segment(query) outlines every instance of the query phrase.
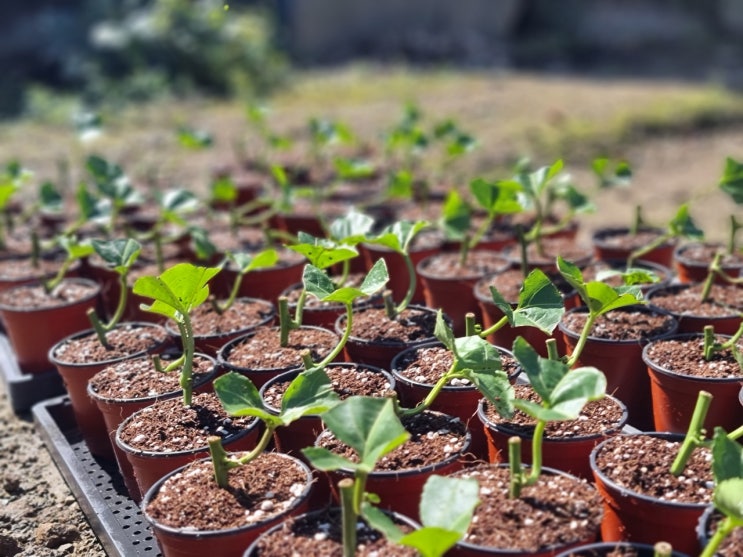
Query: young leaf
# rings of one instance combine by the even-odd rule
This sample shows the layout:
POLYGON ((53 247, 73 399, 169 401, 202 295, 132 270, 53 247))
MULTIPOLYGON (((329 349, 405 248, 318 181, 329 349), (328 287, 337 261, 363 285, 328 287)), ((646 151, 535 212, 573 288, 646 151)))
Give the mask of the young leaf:
POLYGON ((384 259, 379 259, 369 271, 359 287, 342 287, 337 289, 325 272, 310 264, 306 265, 303 272, 303 285, 307 292, 326 302, 339 302, 345 304, 351 304, 356 298, 373 295, 385 285, 389 277, 384 259))
POLYGON ((265 408, 260 392, 246 376, 235 372, 229 372, 213 381, 213 386, 227 414, 231 416, 254 416, 265 421, 275 420, 275 416, 265 408))
POLYGON ((501 295, 494 287, 490 287, 491 296, 497 307, 506 315, 511 326, 515 327, 524 326, 533 326, 548 334, 552 334, 565 311, 563 299, 559 291, 545 274, 540 269, 533 269, 525 280, 520 291, 517 305, 515 309, 501 295))
POLYGON ((280 414, 283 424, 287 425, 302 416, 323 414, 339 402, 339 398, 332 385, 324 369, 313 369, 299 374, 290 384, 283 396, 280 414))
POLYGON ((425 221, 418 221, 414 222, 406 221, 398 221, 388 227, 379 235, 368 240, 371 243, 383 245, 398 253, 403 254, 408 252, 410 243, 418 232, 419 232, 429 224, 425 221))
POLYGON ((374 165, 369 160, 356 160, 344 158, 335 158, 333 164, 336 172, 340 178, 348 180, 360 180, 374 176, 376 169, 374 165))
POLYGON ((411 199, 413 195, 414 178, 412 173, 407 170, 399 170, 390 175, 387 186, 387 195, 391 198, 411 199))
POLYGON ((232 179, 228 177, 222 177, 216 179, 211 183, 210 190, 212 200, 225 203, 232 203, 237 199, 238 193, 237 187, 232 179))
POLYGON ((344 216, 333 220, 329 226, 329 237, 337 242, 341 242, 350 245, 354 245, 365 240, 367 235, 371 230, 374 224, 374 219, 370 216, 352 209, 344 216))
POLYGON ((311 264, 321 269, 327 268, 337 263, 352 259, 358 256, 358 252, 353 246, 340 244, 332 240, 322 238, 318 238, 304 232, 299 232, 298 237, 298 243, 288 246, 289 249, 305 256, 311 264))
POLYGON ((718 482, 733 478, 743 478, 743 448, 740 444, 733 440, 729 439, 725 431, 719 427, 715 427, 712 446, 712 470, 714 478, 718 482))
POLYGON ((513 181, 502 181, 490 182, 480 178, 470 181, 470 190, 480 206, 486 210, 490 215, 501 214, 508 214, 521 212, 524 209, 519 201, 518 195, 521 190, 520 184, 513 181))
POLYGON ((133 239, 129 238, 109 241, 104 241, 96 239, 92 239, 92 246, 96 253, 110 266, 119 274, 123 274, 133 265, 140 253, 142 248, 141 244, 133 239))
POLYGON ((680 237, 697 240, 703 239, 704 235, 703 231, 697 227, 689 214, 689 208, 687 204, 683 204, 678 210, 676 214, 671 220, 668 225, 669 231, 674 237, 680 237))
POLYGON ((277 252, 274 248, 269 248, 254 254, 245 252, 230 253, 228 256, 236 265, 239 273, 244 275, 253 270, 265 268, 273 266, 278 262, 279 257, 277 252))
POLYGON ((722 190, 729 195, 736 204, 743 204, 743 165, 729 156, 726 161, 723 175, 720 180, 719 185, 722 190))
POLYGON ((743 525, 743 478, 739 477, 727 479, 722 481, 716 486, 713 499, 714 506, 728 517, 733 518, 738 526, 743 525))
POLYGON ((448 239, 462 240, 470 230, 471 226, 471 209, 459 193, 455 190, 451 190, 445 199, 439 224, 448 239))
POLYGON ((213 145, 214 141, 212 135, 205 130, 198 129, 188 126, 180 126, 177 131, 177 137, 179 142, 183 147, 194 150, 204 149, 213 145))

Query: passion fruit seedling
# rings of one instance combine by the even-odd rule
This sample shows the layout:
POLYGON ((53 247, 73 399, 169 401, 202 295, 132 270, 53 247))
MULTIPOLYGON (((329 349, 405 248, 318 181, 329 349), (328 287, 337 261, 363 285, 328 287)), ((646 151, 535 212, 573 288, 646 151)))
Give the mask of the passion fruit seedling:
POLYGON ((513 406, 534 418, 536 422, 532 437, 532 461, 529 473, 523 468, 521 460, 521 437, 513 437, 508 440, 510 477, 509 494, 510 498, 518 498, 523 487, 535 484, 541 475, 542 465, 542 445, 545 428, 548 422, 571 420, 577 419, 582 409, 587 402, 604 398, 606 388, 606 379, 603 373, 594 367, 582 367, 574 369, 564 362, 554 359, 542 358, 527 341, 518 336, 513 345, 513 354, 528 378, 531 385, 541 400, 541 404, 522 399, 513 399, 513 406))
POLYGON ((384 513, 376 507, 367 504, 364 509, 364 517, 370 526, 383 533, 387 539, 401 545, 415 548, 422 557, 441 557, 466 535, 476 507, 480 503, 478 481, 472 478, 467 479, 433 475, 427 479, 423 488, 419 508, 422 527, 406 534, 384 513))
POLYGON ((290 425, 294 421, 304 416, 313 415, 322 415, 340 400, 323 368, 317 368, 301 373, 291 382, 283 396, 280 411, 276 414, 266 407, 258 389, 246 376, 235 372, 229 372, 214 381, 214 389, 228 415, 233 417, 252 416, 258 418, 264 425, 263 432, 256 446, 251 450, 241 455, 229 454, 225 451, 219 436, 210 437, 208 441, 217 484, 223 488, 228 488, 228 470, 244 465, 252 461, 265 451, 278 428, 290 425))
POLYGON ((560 274, 566 282, 572 286, 577 292, 587 309, 587 318, 571 356, 565 360, 569 368, 575 365, 578 361, 597 319, 608 312, 620 308, 644 303, 642 293, 639 287, 635 285, 629 285, 614 287, 600 281, 593 281, 585 282, 581 270, 574 264, 566 261, 560 256, 557 256, 557 267, 560 274))
POLYGON ((106 201, 109 208, 106 229, 110 235, 114 231, 121 211, 128 206, 138 204, 143 201, 143 196, 134 187, 131 181, 120 166, 109 161, 97 155, 90 155, 86 161, 86 168, 92 177, 100 197, 106 201))
POLYGON ((401 220, 387 227, 379 234, 365 239, 366 243, 385 246, 403 257, 408 273, 409 280, 408 289, 403 299, 396 306, 392 299, 391 292, 385 292, 384 297, 386 313, 389 319, 394 319, 408 307, 414 295, 417 283, 417 277, 410 253, 411 244, 416 235, 430 224, 426 221, 412 221, 401 220))
POLYGON ((387 268, 384 259, 379 259, 368 272, 358 287, 335 285, 325 271, 310 264, 306 265, 303 272, 303 284, 306 291, 323 302, 341 303, 345 309, 345 327, 341 339, 333 349, 321 362, 317 363, 314 367, 323 367, 334 360, 342 351, 351 333, 353 322, 353 304, 356 299, 373 295, 382 289, 389 279, 387 268))
POLYGON ((699 557, 713 557, 724 540, 731 535, 734 529, 743 526, 743 449, 740 444, 730 438, 722 428, 716 427, 714 433, 712 444, 712 470, 715 483, 713 499, 713 505, 724 517, 702 551, 699 557))
POLYGON ((742 371, 743 371, 743 353, 738 346, 738 343, 743 336, 743 323, 742 321, 737 331, 724 342, 719 342, 714 334, 714 325, 706 325, 703 330, 704 337, 703 354, 705 360, 710 361, 716 353, 726 350, 731 350, 732 354, 742 371))
POLYGON ((11 231, 13 227, 13 221, 11 211, 9 210, 12 198, 29 182, 33 174, 22 166, 18 161, 11 161, 5 165, 4 171, 0 174, 0 210, 3 216, 3 222, 0 228, 0 249, 4 249, 6 236, 7 232, 11 231))
POLYGON ((177 324, 181 337, 182 355, 163 369, 158 356, 152 358, 158 371, 171 372, 180 367, 180 385, 183 390, 183 404, 187 406, 191 405, 193 385, 193 362, 195 351, 195 341, 190 316, 191 312, 208 298, 209 294, 208 282, 220 271, 220 267, 202 267, 187 263, 178 263, 162 272, 158 277, 150 275, 139 277, 132 288, 134 293, 154 300, 152 304, 140 304, 142 310, 158 314, 171 319, 177 324))
POLYGON ((107 348, 111 348, 106 336, 119 322, 123 316, 128 298, 129 286, 127 280, 131 269, 141 252, 142 246, 135 240, 130 238, 126 239, 106 240, 92 239, 92 249, 102 258, 106 265, 118 275, 119 291, 119 296, 115 310, 105 324, 94 308, 90 308, 87 313, 88 317, 101 345, 107 348))
MULTIPOLYGON (((730 197, 733 202, 738 206, 743 206, 743 165, 729 156, 726 160, 723 175, 719 182, 719 188, 730 197)), ((736 238, 737 232, 743 228, 743 222, 738 221, 734 215, 730 215, 730 234, 727 245, 727 254, 732 254, 736 253, 736 238)))
POLYGON ((500 353, 496 347, 479 336, 468 336, 456 338, 451 328, 447 324, 440 309, 437 313, 434 335, 451 352, 453 359, 450 369, 440 377, 424 399, 414 407, 409 409, 398 408, 398 413, 402 418, 418 414, 431 407, 436 398, 444 387, 454 379, 465 379, 475 386, 502 416, 509 417, 513 416, 513 405, 514 391, 505 372, 502 368, 500 353))
POLYGON ((250 272, 254 270, 266 268, 276 265, 279 259, 278 254, 274 248, 268 248, 254 254, 246 252, 228 252, 219 267, 223 268, 228 262, 232 262, 237 270, 230 292, 227 298, 223 300, 218 300, 212 297, 210 301, 213 308, 220 315, 232 307, 238 296, 244 277, 250 272))
MULTIPOLYGON (((59 268, 55 276, 43 282, 43 287, 47 293, 53 292, 55 288, 61 284, 67 273, 75 262, 92 254, 94 250, 90 240, 79 240, 76 236, 58 235, 56 238, 56 244, 63 248, 65 252, 65 258, 59 268)), ((38 258, 39 256, 37 251, 38 245, 36 244, 34 249, 35 253, 34 257, 38 258)))
MULTIPOLYGON (((627 258, 627 267, 633 267, 635 262, 662 245, 670 241, 679 239, 698 240, 702 240, 704 236, 704 232, 697 227, 690 214, 688 204, 683 204, 665 226, 665 231, 643 246, 632 251, 627 258)), ((630 231, 635 234, 645 225, 641 215, 641 207, 637 206, 635 219, 630 231)))
POLYGON ((359 516, 365 517, 372 505, 379 502, 378 497, 366 492, 366 485, 369 474, 374 470, 380 459, 407 441, 411 435, 405 429, 396 413, 393 401, 387 398, 352 396, 323 413, 323 422, 338 440, 355 450, 359 460, 352 460, 336 454, 323 447, 314 446, 302 449, 302 453, 316 469, 327 472, 342 470, 350 470, 353 474, 353 479, 345 478, 338 483, 342 512, 343 552, 344 557, 353 557, 356 551, 357 541, 357 524, 359 516))

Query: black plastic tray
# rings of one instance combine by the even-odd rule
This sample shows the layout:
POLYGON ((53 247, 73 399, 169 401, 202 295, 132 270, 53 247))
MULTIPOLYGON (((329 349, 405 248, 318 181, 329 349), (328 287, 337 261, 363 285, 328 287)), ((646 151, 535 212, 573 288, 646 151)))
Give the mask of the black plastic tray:
POLYGON ((81 436, 73 415, 69 399, 65 396, 41 402, 33 406, 32 411, 35 422, 51 455, 82 509, 94 531, 109 557, 161 557, 160 550, 152 533, 138 506, 129 496, 115 462, 106 461, 92 456, 81 436))
POLYGON ((0 335, 0 373, 6 386, 8 396, 13 410, 17 413, 27 412, 38 402, 65 394, 66 391, 61 377, 55 368, 50 364, 50 370, 37 374, 23 374, 18 366, 16 357, 8 339, 5 335, 0 335))

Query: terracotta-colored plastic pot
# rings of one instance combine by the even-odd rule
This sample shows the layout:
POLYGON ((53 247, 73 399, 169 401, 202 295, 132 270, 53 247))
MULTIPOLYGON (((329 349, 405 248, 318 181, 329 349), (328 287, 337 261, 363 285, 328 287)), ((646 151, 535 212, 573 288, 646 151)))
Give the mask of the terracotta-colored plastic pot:
MULTIPOLYGON (((678 324, 674 321, 670 329, 663 335, 644 340, 611 340, 589 336, 582 352, 575 366, 594 366, 603 372, 607 380, 606 392, 611 393, 627 406, 629 414, 629 424, 643 431, 653 430, 652 406, 650 399, 650 383, 642 356, 643 346, 656 338, 666 338, 676 333, 678 324)), ((558 326, 563 335, 568 355, 572 354, 578 342, 579 332, 568 330, 562 322, 558 326)), ((643 313, 653 313, 658 311, 642 306, 634 306, 630 309, 621 309, 616 311, 637 311, 643 313)), ((586 311, 585 308, 576 308, 569 311, 586 311)))
MULTIPOLYGON (((389 369, 392 359, 399 353, 408 348, 436 340, 432 329, 429 335, 412 342, 378 342, 350 335, 344 348, 346 361, 369 364, 384 369, 389 369)), ((345 315, 341 315, 335 323, 335 332, 340 335, 345 328, 345 315)), ((411 306, 407 309, 411 309, 435 313, 435 311, 425 306, 411 306)), ((451 327, 451 321, 447 319, 451 327)))
MULTIPOLYGON (((63 279, 63 283, 84 285, 88 290, 84 297, 78 300, 61 302, 51 307, 36 308, 32 307, 16 307, 0 301, 0 315, 20 368, 23 373, 34 374, 42 373, 54 367, 48 359, 49 349, 56 343, 66 337, 90 327, 90 322, 87 313, 88 309, 95 309, 100 289, 96 283, 87 279, 79 278, 63 279)), ((12 298, 20 289, 32 287, 32 285, 20 285, 4 291, 4 295, 12 298)))
MULTIPOLYGON (((722 512, 716 509, 716 507, 711 503, 702 514, 697 525, 697 537, 700 549, 706 549, 720 522, 725 518, 722 512)), ((740 526, 733 529, 732 533, 727 536, 718 547, 715 555, 737 555, 743 541, 743 530, 740 526)))
MULTIPOLYGON (((699 551, 695 528, 707 505, 703 503, 681 503, 668 501, 634 492, 624 486, 620 486, 604 474, 597 464, 597 456, 609 440, 605 440, 593 449, 590 460, 596 486, 604 501, 604 516, 601 527, 601 533, 603 541, 627 541, 652 544, 661 539, 670 542, 675 550, 692 555, 697 555, 699 551)), ((668 433, 651 433, 650 435, 680 443, 684 436, 668 433)))
MULTIPOLYGON (((627 423, 628 415, 626 406, 619 400, 614 397, 607 395, 613 402, 622 408, 623 412, 622 418, 615 428, 598 434, 572 437, 552 437, 545 435, 542 442, 543 460, 543 465, 589 480, 593 479, 589 458, 591 452, 595 446, 608 437, 619 433, 627 423)), ((495 423, 487 418, 485 402, 483 399, 478 406, 477 416, 484 430, 487 441, 488 460, 492 463, 508 463, 508 439, 517 435, 522 438, 522 460, 526 463, 532 463, 532 436, 527 437, 505 424, 495 423)))
MULTIPOLYGON (((647 544, 624 542, 599 542, 601 543, 589 544, 575 547, 567 551, 559 553, 556 557, 603 557, 628 554, 638 557, 655 557, 656 554, 654 545, 647 544)), ((676 551, 672 551, 671 557, 688 557, 686 554, 676 551)))
MULTIPOLYGON (((209 448, 205 445, 199 448, 191 450, 170 452, 162 452, 137 449, 122 441, 121 436, 121 430, 131 421, 138 419, 139 413, 146 411, 149 406, 139 410, 123 420, 116 432, 115 442, 117 446, 125 455, 133 471, 140 493, 145 493, 161 478, 176 468, 209 455, 209 448)), ((259 421, 255 419, 250 426, 231 436, 223 437, 223 444, 225 449, 232 452, 249 450, 255 447, 259 434, 259 421)), ((155 402, 152 406, 166 401, 160 400, 155 402)))
POLYGON ((735 333, 743 320, 741 316, 741 311, 733 308, 721 315, 700 315, 686 311, 680 313, 664 309, 654 298, 663 295, 672 295, 694 286, 699 283, 685 283, 681 284, 672 284, 653 288, 647 293, 646 298, 649 305, 672 314, 679 322, 678 333, 692 333, 703 332, 705 326, 714 325, 715 334, 731 335, 735 333))
MULTIPOLYGON (((309 511, 309 502, 312 485, 312 474, 307 465, 295 458, 288 455, 280 455, 304 472, 306 481, 302 491, 290 507, 262 521, 246 526, 221 530, 198 530, 194 528, 174 528, 161 523, 148 514, 148 505, 169 478, 176 474, 184 472, 186 464, 172 471, 160 479, 146 492, 142 504, 144 517, 148 520, 164 557, 201 557, 205 555, 212 555, 222 557, 240 557, 248 546, 264 532, 291 517, 300 515, 309 511)), ((205 512, 216 513, 218 509, 205 509, 205 512)))
MULTIPOLYGON (((660 365, 651 359, 649 351, 654 343, 649 343, 643 350, 642 356, 650 378, 654 422, 656 430, 679 433, 686 433, 695 407, 699 391, 703 390, 712 394, 713 398, 704 423, 706 430, 710 432, 717 426, 723 427, 726 431, 733 431, 743 423, 743 407, 740 403, 739 396, 743 379, 743 374, 736 377, 715 378, 711 377, 698 377, 675 372, 660 365)), ((687 334, 670 337, 665 340, 699 340, 703 338, 703 334, 687 334)))
MULTIPOLYGON (((366 491, 377 494, 380 498, 379 507, 386 510, 403 514, 419 520, 419 504, 425 482, 432 475, 447 475, 461 469, 465 463, 465 456, 469 451, 471 440, 469 429, 462 448, 452 453, 445 459, 439 462, 414 468, 395 470, 374 470, 367 476, 366 491)), ((328 480, 335 502, 340 501, 336 486, 341 479, 352 477, 352 471, 344 469, 327 473, 328 480)), ((326 432, 322 432, 318 437, 317 445, 326 432)))
POLYGON ((61 375, 71 403, 76 421, 91 454, 110 460, 114 460, 114 454, 109 435, 98 407, 88 394, 88 381, 99 371, 108 366, 127 359, 160 352, 168 345, 168 335, 162 326, 152 323, 119 323, 116 328, 126 327, 147 328, 160 331, 161 340, 138 352, 98 362, 70 363, 64 360, 64 355, 58 355, 61 347, 72 340, 88 337, 97 333, 92 329, 88 329, 65 338, 49 349, 48 358, 61 375))
MULTIPOLYGON (((237 347, 245 343, 250 343, 252 337, 256 334, 256 330, 249 333, 245 334, 234 339, 225 344, 219 351, 217 355, 217 360, 220 366, 226 371, 234 371, 242 374, 249 378, 254 385, 259 389, 269 380, 285 372, 303 369, 303 365, 300 363, 286 367, 278 368, 261 368, 253 367, 249 368, 238 365, 230 361, 230 354, 237 347)), ((332 331, 319 327, 312 327, 303 325, 301 329, 312 329, 323 333, 333 340, 331 348, 340 340, 332 331)), ((279 333, 279 327, 270 327, 278 337, 279 333)), ((330 354, 330 348, 327 353, 330 354)))
MULTIPOLYGON (((276 316, 276 312, 273 304, 265 300, 254 298, 243 297, 236 300, 236 303, 242 301, 259 304, 265 307, 264 313, 265 315, 261 320, 234 330, 211 334, 194 334, 195 351, 216 357, 219 351, 224 345, 233 340, 249 333, 259 327, 264 326, 269 326, 273 324, 276 316)), ((175 342, 182 337, 173 321, 169 320, 165 322, 165 327, 175 342)), ((192 324, 196 323, 195 319, 192 315, 192 324)))
MULTIPOLYGON (((116 443, 116 432, 123 421, 136 412, 150 405, 159 400, 165 400, 182 396, 182 389, 173 390, 139 398, 113 398, 101 396, 92 386, 92 382, 88 380, 87 387, 88 397, 95 403, 103 419, 108 437, 121 475, 130 497, 137 503, 141 502, 142 494, 134 476, 134 471, 125 454, 116 443)), ((199 377, 195 377, 193 390, 194 394, 212 391, 212 382, 218 374, 219 370, 215 360, 205 355, 197 355, 209 359, 213 364, 210 372, 199 377)), ((156 371, 148 355, 126 361, 134 363, 142 359, 153 373, 162 373, 156 371)), ((95 375, 91 380, 95 381, 95 375)))
MULTIPOLYGON (((714 256, 714 252, 718 250, 725 250, 725 246, 722 244, 698 242, 679 245, 674 252, 673 259, 679 282, 692 283, 704 282, 708 275, 708 268, 714 256), (708 252, 710 256, 707 260, 704 256, 708 252)), ((721 266, 724 272, 734 278, 740 276, 743 271, 743 255, 739 254, 735 260, 725 261, 725 258, 721 262, 721 266)), ((719 283, 726 282, 717 275, 714 280, 719 283)))
MULTIPOLYGON (((597 230, 592 237, 592 242, 595 258, 603 260, 627 260, 633 251, 640 247, 628 249, 623 242, 619 242, 618 238, 629 236, 631 230, 627 227, 608 227, 597 230)), ((641 255, 641 259, 654 262, 669 268, 673 265, 673 253, 676 243, 672 239, 644 254, 641 255)), ((641 228, 640 232, 649 236, 661 236, 665 232, 659 228, 641 228)))
POLYGON ((467 261, 464 265, 458 265, 460 254, 454 252, 431 255, 418 263, 416 270, 423 284, 425 301, 428 307, 441 309, 451 318, 455 335, 463 335, 465 331, 465 317, 467 313, 474 313, 477 321, 481 320, 479 307, 473 293, 473 288, 476 282, 486 275, 507 269, 511 264, 497 252, 473 251, 468 254, 467 261), (438 266, 442 263, 452 269, 452 274, 441 275, 438 271, 438 266))

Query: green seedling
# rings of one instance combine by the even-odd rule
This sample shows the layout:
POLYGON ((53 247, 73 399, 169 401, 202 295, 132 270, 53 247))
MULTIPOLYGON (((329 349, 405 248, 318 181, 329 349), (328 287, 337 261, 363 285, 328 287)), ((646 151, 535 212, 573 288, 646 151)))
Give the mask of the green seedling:
POLYGON ((158 276, 145 276, 138 278, 133 287, 133 293, 155 300, 150 305, 144 304, 139 305, 142 310, 158 314, 171 319, 177 324, 181 337, 182 355, 163 369, 158 356, 153 357, 157 369, 164 372, 170 372, 180 367, 180 385, 183 390, 183 404, 187 406, 191 405, 193 385, 193 361, 195 350, 194 336, 190 318, 191 312, 208 298, 209 294, 208 282, 220 271, 220 267, 202 267, 187 263, 179 263, 167 269, 158 276))
POLYGON ((371 161, 364 159, 352 159, 341 157, 336 157, 333 161, 333 165, 337 177, 343 180, 352 181, 357 181, 371 178, 376 174, 377 170, 375 166, 371 161))
POLYGON ((644 303, 640 289, 636 286, 613 287, 603 282, 597 281, 585 282, 579 267, 557 256, 557 268, 563 278, 576 290, 587 309, 588 313, 586 321, 572 354, 566 363, 570 367, 574 366, 580 357, 592 329, 597 319, 609 311, 637 304, 644 303))
MULTIPOLYGON (((258 134, 263 142, 266 150, 271 151, 288 150, 292 145, 292 140, 287 136, 278 134, 269 127, 268 118, 270 111, 268 107, 256 104, 251 104, 246 107, 246 117, 258 134)), ((268 167, 265 160, 262 160, 263 166, 268 167)), ((266 160, 269 157, 265 156, 266 160)))
POLYGON ((208 131, 201 129, 197 129, 186 125, 182 125, 176 130, 176 134, 179 144, 183 147, 190 150, 202 150, 213 146, 214 142, 214 138, 208 131))
POLYGON ((409 281, 408 289, 404 298, 399 304, 395 305, 391 298, 391 293, 385 293, 385 306, 388 318, 394 319, 409 306, 415 291, 417 280, 416 271, 409 252, 411 243, 415 236, 429 224, 425 221, 399 221, 387 227, 378 235, 366 239, 367 243, 385 246, 403 257, 408 271, 409 281))
POLYGON ((743 321, 737 331, 728 339, 724 342, 719 342, 714 334, 714 325, 706 325, 703 330, 704 338, 703 352, 705 360, 709 361, 713 358, 715 354, 724 350, 731 350, 733 356, 743 371, 743 353, 738 347, 738 343, 743 336, 743 321))
POLYGON ((731 276, 724 270, 721 262, 724 255, 723 251, 718 251, 714 256, 708 268, 708 272, 704 282, 703 283, 701 293, 701 301, 708 301, 712 291, 712 287, 717 277, 723 279, 727 284, 736 285, 743 285, 743 276, 735 278, 731 276))
MULTIPOLYGON (((734 203, 739 206, 743 205, 743 165, 730 157, 726 159, 724 171, 719 183, 720 189, 729 196, 734 203)), ((743 222, 738 221, 733 214, 730 218, 731 230, 727 245, 727 253, 732 254, 736 252, 736 236, 738 231, 743 228, 743 222)))
POLYGON ((311 118, 308 123, 308 130, 310 138, 311 149, 316 160, 321 161, 327 157, 329 149, 334 146, 348 144, 354 142, 354 135, 349 126, 341 122, 334 121, 327 119, 311 118))
POLYGON ((607 157, 599 157, 592 161, 591 169, 596 178, 599 189, 607 189, 619 186, 628 186, 632 178, 632 170, 628 162, 624 161, 611 162, 607 157))
POLYGON ((407 441, 410 435, 405 429, 395 411, 392 399, 353 396, 338 404, 323 414, 323 422, 336 438, 355 450, 359 461, 354 461, 335 454, 323 447, 309 447, 301 451, 314 467, 322 471, 350 470, 353 474, 353 478, 344 478, 339 484, 342 511, 343 549, 343 557, 354 557, 356 549, 356 530, 358 517, 366 515, 370 506, 378 501, 376 497, 366 492, 367 479, 380 459, 407 441))
POLYGON ((140 193, 136 191, 130 180, 121 167, 97 155, 92 155, 87 158, 86 167, 93 179, 100 196, 110 204, 109 220, 107 226, 109 232, 113 231, 115 224, 122 209, 128 205, 141 203, 143 199, 140 193))
POLYGON ((112 206, 109 200, 101 196, 90 192, 86 184, 82 181, 76 189, 74 197, 78 208, 78 216, 65 230, 63 234, 68 236, 73 235, 81 228, 88 223, 94 223, 105 228, 116 218, 112 214, 112 206))
POLYGON ((712 444, 712 469, 715 485, 713 500, 714 507, 725 516, 718 525, 716 530, 702 551, 699 557, 713 557, 724 540, 738 527, 743 527, 743 449, 740 444, 732 440, 722 428, 716 427, 714 433, 712 444))
POLYGON ((440 557, 464 537, 472 520, 475 509, 479 503, 479 487, 476 479, 464 479, 433 475, 425 483, 422 494, 419 509, 422 527, 407 534, 403 533, 388 517, 376 507, 366 506, 364 510, 364 517, 371 526, 381 532, 394 543, 415 548, 422 557, 440 557))
POLYGON ((536 423, 532 439, 532 460, 530 472, 526 472, 521 463, 521 441, 519 437, 509 438, 510 497, 515 498, 519 497, 522 487, 536 484, 540 476, 542 467, 542 444, 545 427, 548 422, 577 419, 582 409, 587 402, 600 399, 605 395, 606 379, 603 373, 594 367, 573 368, 559 360, 542 358, 522 337, 518 337, 513 343, 513 354, 526 374, 534 390, 542 400, 541 405, 527 400, 513 399, 513 405, 535 419, 536 423))
POLYGON ((485 338, 508 324, 513 327, 530 326, 535 327, 550 336, 559 323, 565 311, 564 302, 560 293, 544 272, 535 268, 525 279, 519 293, 518 301, 515 308, 500 294, 495 287, 491 286, 490 290, 493 301, 498 308, 503 312, 504 316, 490 327, 478 333, 480 337, 485 338))
POLYGON ((269 248, 254 254, 244 252, 228 253, 226 254, 224 263, 231 261, 237 269, 237 273, 231 289, 228 298, 220 301, 212 298, 211 303, 213 308, 220 315, 229 309, 234 303, 238 296, 243 279, 246 274, 253 270, 267 268, 276 265, 279 259, 278 254, 273 248, 269 248))
POLYGON ((4 224, 0 229, 0 248, 5 248, 5 242, 6 232, 12 228, 12 220, 8 209, 11 199, 19 192, 23 185, 30 179, 31 173, 25 169, 16 161, 9 162, 0 176, 0 210, 4 216, 4 224))
MULTIPOLYGON (((369 271, 363 280, 359 287, 343 286, 339 287, 334 284, 326 272, 310 264, 306 265, 303 272, 303 284, 307 293, 316 297, 321 301, 339 303, 343 305, 346 311, 345 328, 339 343, 334 348, 316 367, 323 367, 334 360, 342 351, 351 333, 353 320, 353 301, 359 298, 371 296, 383 288, 389 278, 385 261, 380 258, 369 271)), ((283 342, 284 329, 282 325, 282 340, 283 342)), ((288 342, 288 330, 286 334, 288 342)))
MULTIPOLYGON (((632 267, 636 261, 660 246, 672 240, 682 238, 692 240, 699 240, 703 239, 704 234, 702 230, 697 227, 689 213, 689 208, 687 204, 683 204, 679 208, 676 213, 667 224, 664 233, 659 235, 647 244, 633 251, 629 256, 627 260, 627 266, 632 267)), ((643 224, 639 206, 632 229, 635 233, 640 229, 643 224)))
POLYGON ((438 310, 434 333, 437 338, 453 355, 453 361, 449 370, 441 376, 423 401, 413 408, 399 410, 400 416, 411 416, 419 413, 430 407, 443 388, 453 379, 465 379, 472 383, 495 408, 499 414, 508 417, 512 416, 514 392, 507 375, 502 369, 500 353, 496 347, 479 336, 468 336, 455 338, 454 333, 444 320, 441 310, 438 310))
POLYGON ((61 235, 57 237, 56 242, 65 250, 66 256, 55 276, 43 283, 45 291, 48 293, 53 292, 56 287, 60 285, 72 265, 77 261, 92 254, 94 250, 90 241, 78 241, 77 237, 61 235))
POLYGON ((228 488, 228 470, 249 463, 265 451, 277 428, 287 426, 301 417, 311 415, 321 415, 338 403, 338 396, 334 391, 331 383, 323 369, 315 369, 300 374, 291 382, 283 397, 279 413, 275 414, 265 406, 259 391, 251 381, 242 374, 230 372, 214 380, 214 389, 228 415, 235 417, 254 416, 263 422, 263 432, 255 448, 240 456, 230 455, 226 452, 218 435, 208 439, 216 483, 223 488, 228 488))
POLYGON ((92 248, 104 261, 108 267, 117 273, 120 291, 116 308, 113 314, 107 322, 103 323, 94 308, 88 309, 88 316, 100 343, 107 348, 111 348, 105 335, 116 326, 121 319, 125 311, 129 288, 127 280, 130 271, 141 251, 141 245, 135 239, 121 239, 106 241, 92 239, 92 248))

